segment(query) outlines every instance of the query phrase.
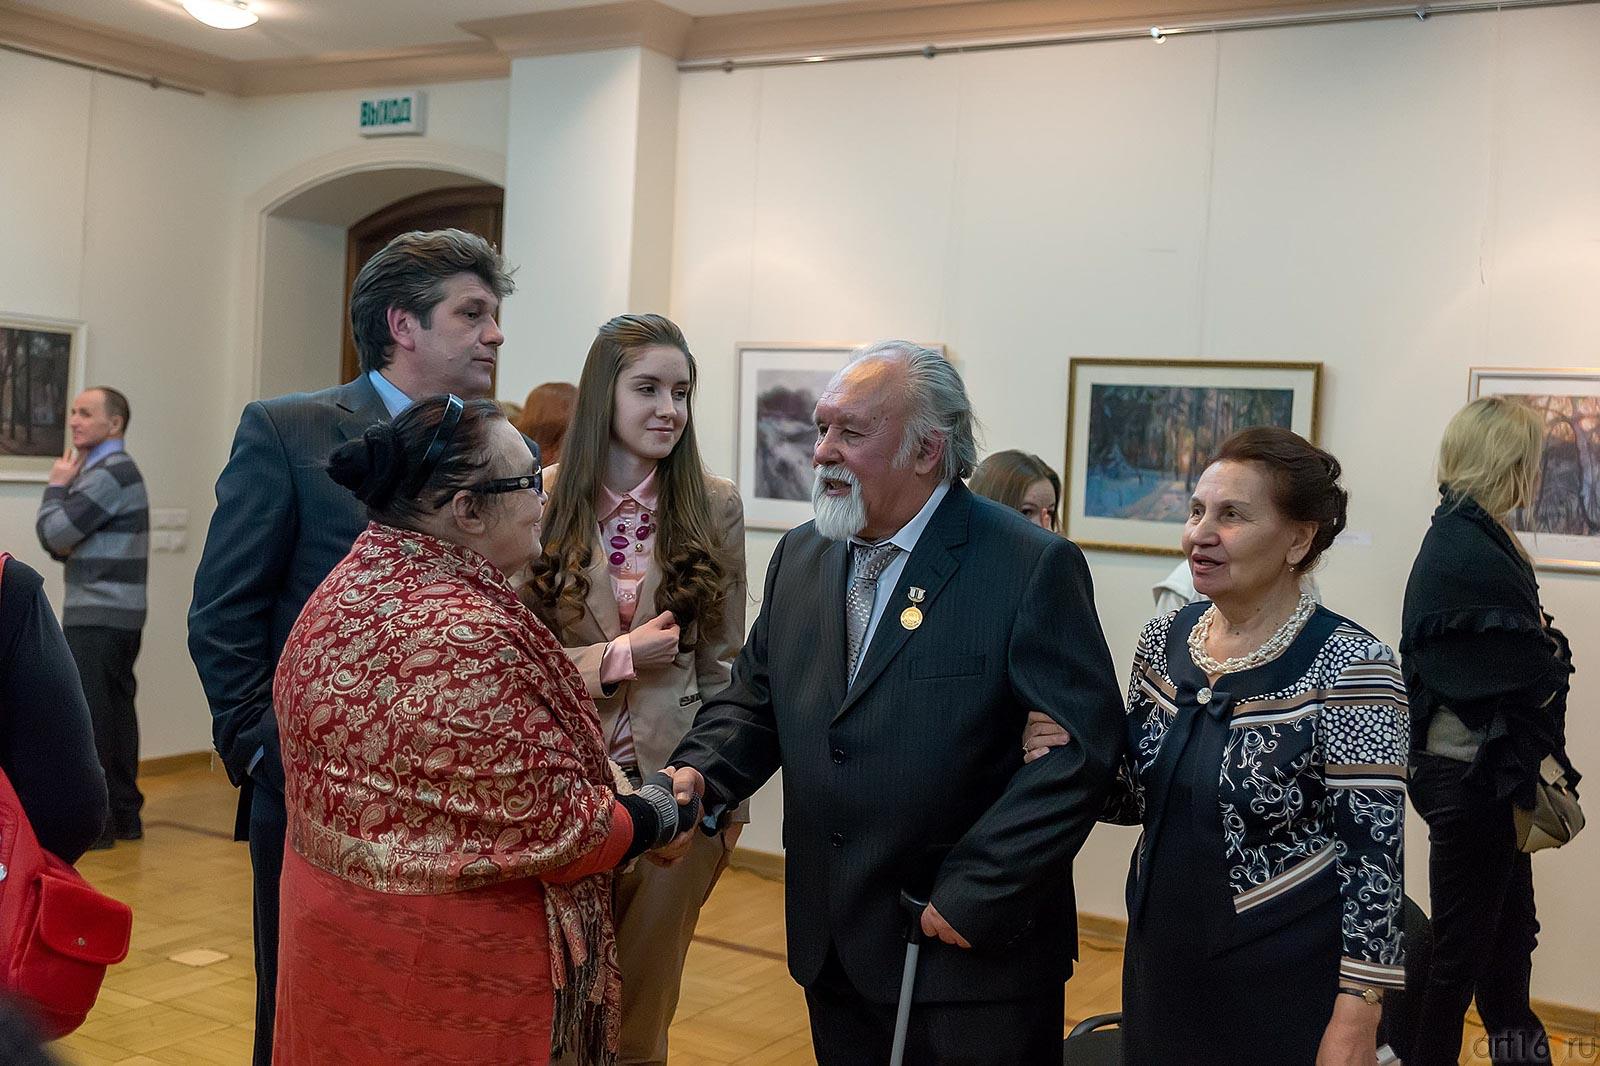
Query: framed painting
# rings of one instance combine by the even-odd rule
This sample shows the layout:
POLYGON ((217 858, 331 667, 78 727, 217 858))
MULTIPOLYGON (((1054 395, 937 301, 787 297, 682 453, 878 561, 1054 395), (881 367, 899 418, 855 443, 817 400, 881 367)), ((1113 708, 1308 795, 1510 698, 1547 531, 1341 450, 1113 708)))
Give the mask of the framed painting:
POLYGON ((1316 442, 1321 363, 1074 358, 1069 369, 1066 463, 1062 502, 1063 532, 1085 549, 1180 556, 1179 540, 1193 487, 1220 443, 1236 430, 1267 424, 1291 429, 1316 442))
POLYGON ((46 481, 53 462, 62 456, 67 446, 67 416, 72 399, 82 387, 85 331, 84 323, 0 313, 0 481, 46 481))
MULTIPOLYGON (((816 440, 814 407, 830 379, 847 364, 858 344, 744 343, 736 346, 738 383, 736 421, 737 480, 743 499, 748 528, 786 531, 813 518, 811 496, 813 477, 811 459, 816 440)), ((945 356, 942 344, 929 344, 929 348, 945 356)))
POLYGON ((1509 522, 1540 569, 1600 575, 1600 367, 1567 369, 1473 368, 1469 374, 1469 396, 1473 399, 1488 395, 1514 395, 1541 413, 1546 427, 1537 496, 1531 506, 1513 511, 1509 522))
POLYGON ((750 528, 786 531, 813 518, 811 456, 816 440, 814 407, 830 379, 846 365, 855 346, 846 344, 750 344, 737 345, 738 401, 736 442, 739 486, 743 498, 746 524, 750 528))

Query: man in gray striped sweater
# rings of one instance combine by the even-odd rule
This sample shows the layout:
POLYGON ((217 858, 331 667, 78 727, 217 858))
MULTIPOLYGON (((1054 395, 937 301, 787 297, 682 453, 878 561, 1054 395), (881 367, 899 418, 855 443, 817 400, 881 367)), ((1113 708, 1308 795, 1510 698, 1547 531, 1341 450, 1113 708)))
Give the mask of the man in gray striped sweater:
POLYGON ((146 617, 149 528, 148 500, 142 476, 123 444, 130 413, 127 397, 113 388, 95 386, 74 399, 68 422, 71 444, 53 466, 37 518, 38 539, 52 558, 65 563, 66 592, 62 623, 92 713, 96 744, 109 789, 111 819, 96 847, 110 847, 115 839, 140 840, 142 797, 137 785, 138 727, 134 703, 136 684, 133 670, 146 617))

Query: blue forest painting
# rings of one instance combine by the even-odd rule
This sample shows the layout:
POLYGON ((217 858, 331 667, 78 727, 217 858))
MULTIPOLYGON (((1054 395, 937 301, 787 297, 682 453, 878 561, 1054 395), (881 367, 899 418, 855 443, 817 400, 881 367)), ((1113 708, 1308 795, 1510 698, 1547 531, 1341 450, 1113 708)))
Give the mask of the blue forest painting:
POLYGON ((1185 520, 1194 485, 1220 444, 1235 431, 1255 425, 1291 428, 1295 390, 1288 388, 1235 388, 1092 384, 1091 388, 1084 511, 1086 516, 1180 523, 1185 520))

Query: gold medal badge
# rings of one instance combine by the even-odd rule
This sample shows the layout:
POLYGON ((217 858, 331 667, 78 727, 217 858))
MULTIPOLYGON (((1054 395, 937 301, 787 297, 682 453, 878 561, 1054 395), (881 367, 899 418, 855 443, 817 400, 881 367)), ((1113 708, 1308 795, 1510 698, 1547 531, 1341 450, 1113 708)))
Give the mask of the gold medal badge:
POLYGON ((904 630, 913 631, 919 628, 923 622, 923 614, 917 605, 924 600, 926 594, 924 589, 913 586, 908 591, 908 595, 911 605, 906 607, 900 614, 900 624, 904 630))

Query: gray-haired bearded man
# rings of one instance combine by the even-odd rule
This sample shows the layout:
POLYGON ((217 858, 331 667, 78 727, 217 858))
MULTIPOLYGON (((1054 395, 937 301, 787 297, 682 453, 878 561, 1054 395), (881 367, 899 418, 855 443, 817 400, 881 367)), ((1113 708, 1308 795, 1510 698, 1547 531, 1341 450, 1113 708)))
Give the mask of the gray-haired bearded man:
POLYGON ((921 927, 934 942, 923 951, 906 1061, 995 1065, 1060 1062, 1064 986, 1077 951, 1071 860, 1093 826, 1122 745, 1122 704, 1082 554, 1072 543, 965 489, 976 455, 970 406, 959 373, 937 352, 895 340, 864 349, 830 384, 816 406, 814 521, 787 533, 772 556, 761 611, 727 689, 709 701, 673 758, 678 792, 703 792, 710 804, 741 801, 783 768, 790 974, 806 989, 816 1056, 822 1066, 880 1066, 889 1056, 903 954, 897 898, 910 871, 931 860, 937 866, 921 927), (1066 728, 1072 740, 1024 766, 1019 742, 1028 713, 1036 709, 1066 728))

